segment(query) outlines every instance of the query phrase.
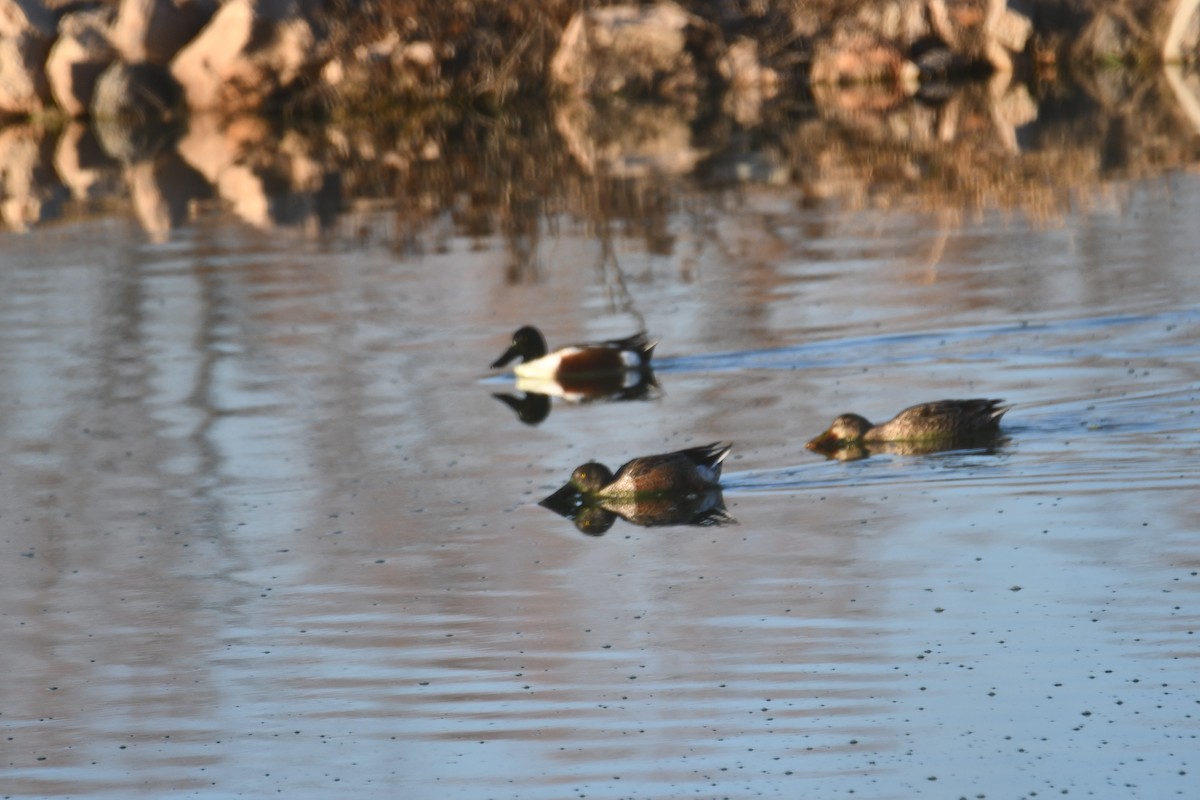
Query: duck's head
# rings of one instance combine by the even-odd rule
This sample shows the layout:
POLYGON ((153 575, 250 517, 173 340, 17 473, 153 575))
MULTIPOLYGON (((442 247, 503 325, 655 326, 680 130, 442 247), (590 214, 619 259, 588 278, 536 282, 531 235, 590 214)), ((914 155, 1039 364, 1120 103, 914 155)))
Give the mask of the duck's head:
POLYGON ((833 449, 852 443, 860 441, 871 427, 871 423, 862 416, 855 414, 842 414, 835 419, 827 430, 807 443, 805 448, 821 451, 833 449))
POLYGON ((503 367, 514 359, 520 357, 525 361, 530 361, 546 355, 548 350, 545 338, 535 326, 524 326, 516 331, 513 335, 510 347, 491 365, 492 369, 503 367))
POLYGON ((609 468, 602 464, 595 462, 589 462, 576 468, 571 475, 570 484, 578 491, 584 494, 594 494, 600 491, 613 480, 613 474, 609 468))

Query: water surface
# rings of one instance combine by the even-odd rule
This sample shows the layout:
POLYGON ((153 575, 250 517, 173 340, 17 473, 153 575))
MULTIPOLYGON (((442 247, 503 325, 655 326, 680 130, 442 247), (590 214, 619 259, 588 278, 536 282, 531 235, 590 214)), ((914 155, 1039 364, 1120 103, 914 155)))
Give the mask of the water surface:
MULTIPOLYGON (((758 184, 700 192, 664 209, 655 237, 547 213, 529 238, 431 224, 404 248, 259 229, 213 214, 154 244, 125 219, 104 217, 0 236, 0 710, 2 794, 14 797, 324 797, 489 798, 1194 796, 1199 727, 1200 513, 1197 509, 1200 282, 1196 280, 1200 179, 1186 171, 1113 184, 1051 218, 997 210, 965 215, 812 202, 792 188, 758 184), (642 529, 622 521, 595 538, 535 504, 589 458, 609 462, 722 439, 735 442, 724 495, 736 525, 642 529), (526 425, 493 396, 516 388, 485 369, 524 323, 537 322, 554 343, 626 335, 643 324, 660 339, 655 399, 574 405, 555 400, 541 424, 526 425), (1015 403, 996 448, 825 461, 802 447, 840 411, 882 420, 913 402, 977 395, 1015 403)), ((356 212, 352 225, 389 226, 388 210, 356 212)))

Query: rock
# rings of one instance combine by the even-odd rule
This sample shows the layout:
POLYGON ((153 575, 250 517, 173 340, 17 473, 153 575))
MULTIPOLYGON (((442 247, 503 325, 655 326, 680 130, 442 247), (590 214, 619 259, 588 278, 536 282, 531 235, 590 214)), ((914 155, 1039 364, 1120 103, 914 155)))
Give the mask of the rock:
POLYGON ((79 117, 87 114, 90 108, 96 82, 104 70, 114 61, 116 54, 105 33, 113 15, 107 8, 67 14, 60 22, 58 39, 51 49, 44 69, 51 93, 59 108, 72 117, 79 117))
POLYGON ((321 64, 315 50, 316 38, 312 27, 302 13, 302 6, 293 0, 231 0, 223 5, 199 36, 183 49, 170 64, 171 73, 182 87, 186 104, 193 110, 218 110, 228 114, 260 108, 276 93, 319 71, 321 64))
POLYGON ((113 45, 125 61, 132 63, 147 62, 160 65, 166 65, 181 48, 193 39, 213 16, 220 4, 214 0, 121 0, 116 21, 112 28, 110 38, 113 45))
POLYGON ((42 68, 55 34, 54 17, 37 0, 0 0, 0 116, 28 116, 42 110, 51 100, 49 88, 42 68))
POLYGON ((176 118, 180 105, 180 90, 162 66, 147 63, 131 64, 116 62, 102 73, 96 84, 92 102, 92 116, 99 120, 115 120, 140 124, 176 118))
POLYGON ((1140 31, 1134 28, 1130 19, 1100 10, 1092 19, 1072 45, 1072 58, 1082 62, 1114 63, 1124 61, 1137 49, 1140 31))
POLYGON ((133 65, 115 61, 98 79, 93 97, 91 116, 102 145, 113 157, 125 163, 140 161, 153 156, 175 138, 180 98, 179 88, 161 66, 145 63, 133 65))
POLYGON ((1168 64, 1183 62, 1195 62, 1200 55, 1200 0, 1176 0, 1173 8, 1170 13, 1163 38, 1162 53, 1162 60, 1168 64))
POLYGON ((0 38, 18 38, 32 35, 48 40, 55 35, 55 18, 38 0, 0 0, 0 38))
POLYGON ((985 35, 984 56, 992 68, 1000 72, 1011 73, 1013 69, 1013 56, 1024 51, 1026 45, 1032 34, 1033 25, 1030 19, 1025 15, 1005 6, 1003 2, 993 1, 985 25, 985 35))
POLYGON ((651 6, 641 7, 628 5, 594 9, 577 13, 564 30, 560 45, 550 63, 549 76, 560 88, 576 95, 610 96, 619 93, 634 96, 656 96, 674 100, 692 95, 700 90, 707 77, 698 66, 691 52, 699 40, 711 47, 715 38, 709 25, 672 2, 661 2, 651 6))

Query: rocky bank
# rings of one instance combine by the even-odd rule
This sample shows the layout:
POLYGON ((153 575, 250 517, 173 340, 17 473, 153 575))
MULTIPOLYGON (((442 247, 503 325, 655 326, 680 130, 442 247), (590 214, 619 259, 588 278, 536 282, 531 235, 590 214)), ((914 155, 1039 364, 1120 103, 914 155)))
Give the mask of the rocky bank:
POLYGON ((303 224, 324 231, 349 210, 382 200, 396 211, 391 234, 402 242, 446 210, 470 230, 502 228, 516 240, 531 234, 539 212, 555 207, 582 216, 658 220, 664 181, 802 186, 805 196, 856 205, 913 202, 954 210, 996 204, 1051 215, 1072 187, 1190 167, 1200 161, 1200 80, 1185 67, 1197 54, 1200 0, 1148 4, 1103 0, 1009 3, 992 0, 779 0, 595 5, 582 11, 568 1, 443 3, 426 0, 0 0, 0 218, 14 230, 117 203, 128 204, 152 238, 164 238, 212 201, 258 227, 303 224))
POLYGON ((164 119, 181 113, 210 112, 226 115, 277 108, 299 97, 319 97, 326 108, 390 92, 423 99, 453 94, 506 96, 532 92, 598 97, 637 93, 700 106, 712 94, 722 95, 721 110, 746 123, 775 95, 819 86, 887 82, 916 93, 924 83, 967 76, 1049 69, 1063 63, 1194 61, 1200 39, 1199 0, 1138 3, 1127 0, 933 0, 742 2, 713 0, 595 5, 571 13, 564 3, 546 0, 513 12, 494 0, 463 4, 394 0, 354 3, 343 0, 0 0, 0 117, 29 117, 52 112, 69 117, 164 119))

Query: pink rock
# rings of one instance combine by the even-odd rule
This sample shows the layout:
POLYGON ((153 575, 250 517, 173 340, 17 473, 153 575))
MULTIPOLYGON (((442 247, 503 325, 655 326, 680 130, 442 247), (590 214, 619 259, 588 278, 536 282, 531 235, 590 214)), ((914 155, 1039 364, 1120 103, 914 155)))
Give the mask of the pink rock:
POLYGON ((86 115, 90 106, 97 78, 117 56, 107 37, 107 28, 112 15, 107 9, 67 14, 60 22, 58 39, 51 49, 45 65, 45 72, 52 96, 60 108, 73 118, 86 115))
POLYGON ((193 110, 219 110, 225 114, 259 108, 273 95, 321 66, 315 52, 315 35, 299 4, 293 0, 228 0, 201 33, 175 57, 170 66, 171 73, 183 90, 186 104, 193 110))
POLYGON ((54 18, 42 5, 34 0, 0 0, 0 116, 27 116, 43 109, 50 102, 50 93, 42 68, 55 33, 54 18))
POLYGON ((167 64, 179 50, 196 36, 215 13, 219 4, 213 0, 121 0, 116 20, 110 34, 112 44, 126 61, 132 63, 147 62, 163 65, 167 64))
POLYGON ((52 15, 39 0, 0 0, 0 38, 18 38, 24 36, 33 36, 48 40, 55 35, 55 22, 52 15))

